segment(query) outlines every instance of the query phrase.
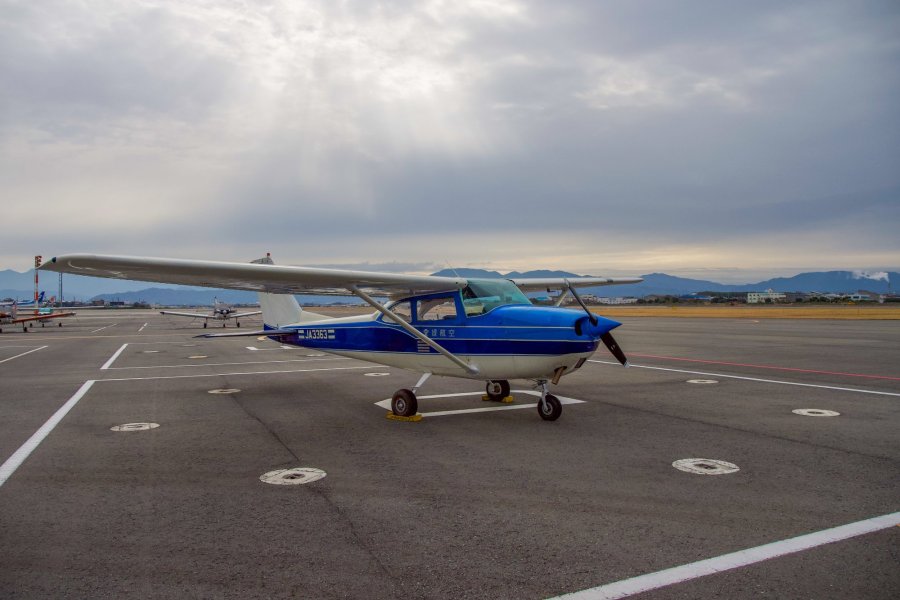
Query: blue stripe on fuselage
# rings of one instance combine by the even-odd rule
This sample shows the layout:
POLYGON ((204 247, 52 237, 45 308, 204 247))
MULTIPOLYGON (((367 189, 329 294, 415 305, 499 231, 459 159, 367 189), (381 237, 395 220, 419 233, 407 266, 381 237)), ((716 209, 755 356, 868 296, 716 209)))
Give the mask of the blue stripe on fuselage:
MULTIPOLYGON (((575 323, 580 320, 588 321, 584 312, 565 309, 514 305, 496 308, 488 314, 464 319, 421 321, 412 325, 452 353, 463 355, 558 355, 596 351, 600 335, 618 326, 617 322, 599 316, 597 326, 583 327, 582 336, 576 333, 575 323)), ((278 337, 279 342, 326 350, 428 354, 437 352, 396 324, 377 319, 369 322, 330 323, 290 326, 297 333, 289 337, 278 337)))

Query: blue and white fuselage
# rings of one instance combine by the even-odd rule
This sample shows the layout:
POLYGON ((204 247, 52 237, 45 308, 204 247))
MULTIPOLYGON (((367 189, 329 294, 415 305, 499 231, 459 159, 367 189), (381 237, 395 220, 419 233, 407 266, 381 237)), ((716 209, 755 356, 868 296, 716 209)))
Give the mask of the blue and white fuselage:
MULTIPOLYGON (((534 306, 510 282, 506 283, 507 300, 493 296, 487 299, 470 292, 471 298, 463 298, 475 285, 448 293, 416 296, 391 303, 387 307, 394 314, 403 316, 407 323, 473 368, 467 371, 406 330, 389 316, 377 313, 353 317, 320 320, 277 327, 266 322, 266 329, 279 329, 279 342, 420 372, 476 379, 549 379, 561 368, 567 373, 576 369, 597 350, 601 336, 619 326, 618 322, 598 316, 594 325, 583 311, 534 306)), ((490 282, 495 288, 502 283, 490 282)))

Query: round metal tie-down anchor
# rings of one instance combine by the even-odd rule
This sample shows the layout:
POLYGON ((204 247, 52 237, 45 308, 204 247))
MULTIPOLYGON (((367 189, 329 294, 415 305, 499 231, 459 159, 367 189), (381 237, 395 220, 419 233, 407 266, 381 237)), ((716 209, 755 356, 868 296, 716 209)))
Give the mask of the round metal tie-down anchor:
POLYGON ((158 353, 161 351, 157 350, 146 350, 144 351, 141 352, 143 353, 149 354, 154 353, 158 353))
POLYGON ((235 388, 224 388, 220 389, 213 389, 208 391, 209 394, 231 394, 238 393, 242 390, 235 388))
POLYGON ((791 412, 802 416, 821 417, 831 417, 840 416, 839 412, 830 410, 822 409, 796 409, 791 412))
POLYGON ((682 471, 695 474, 712 475, 730 474, 739 471, 739 467, 735 464, 724 461, 712 459, 695 458, 675 460, 672 464, 672 466, 682 471))
POLYGON ((265 483, 276 485, 300 485, 309 483, 326 477, 326 472, 320 469, 308 467, 300 467, 289 469, 281 469, 268 472, 260 476, 260 480, 265 483))
POLYGON ((124 432, 144 431, 160 427, 158 423, 144 422, 139 422, 137 423, 129 423, 110 427, 111 431, 124 432))
POLYGON ((323 353, 309 353, 304 355, 307 357, 322 357, 326 355, 323 353))
POLYGON ((705 385, 713 384, 717 384, 718 382, 717 380, 709 379, 690 379, 686 381, 687 383, 705 385))
POLYGON ((390 373, 384 372, 370 372, 368 373, 364 373, 364 376, 373 377, 379 377, 386 376, 390 375, 390 373))
POLYGON ((209 357, 206 355, 194 355, 186 357, 189 359, 204 359, 209 357))

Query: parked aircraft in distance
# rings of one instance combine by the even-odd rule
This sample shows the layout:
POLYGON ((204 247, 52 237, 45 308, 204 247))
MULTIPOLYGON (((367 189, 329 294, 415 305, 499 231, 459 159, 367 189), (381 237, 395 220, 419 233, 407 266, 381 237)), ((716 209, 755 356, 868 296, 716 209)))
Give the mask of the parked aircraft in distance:
POLYGON ((190 317, 196 319, 204 319, 203 327, 206 328, 210 319, 223 321, 222 326, 225 327, 228 319, 235 319, 236 327, 240 327, 240 318, 262 314, 262 311, 258 311, 244 312, 240 313, 230 305, 220 301, 214 297, 214 306, 211 313, 205 314, 183 312, 171 311, 160 311, 160 314, 184 317, 190 317))
MULTIPOLYGON (((32 314, 22 315, 19 312, 18 303, 14 302, 11 305, 0 307, 0 333, 3 332, 2 326, 8 324, 23 324, 23 331, 27 331, 27 323, 41 321, 43 323, 53 319, 74 316, 75 312, 52 312, 51 308, 49 312, 45 312, 49 309, 42 308, 28 310, 32 314)), ((57 323, 61 327, 63 323, 57 323)))
POLYGON ((523 279, 473 279, 461 277, 426 276, 275 265, 269 255, 250 264, 241 263, 140 257, 73 254, 53 258, 40 268, 45 270, 113 278, 258 291, 265 329, 254 332, 207 334, 201 337, 224 337, 263 334, 280 343, 300 346, 423 373, 415 387, 395 391, 391 404, 394 415, 411 416, 417 412, 416 393, 432 374, 485 381, 488 398, 500 401, 510 393, 509 379, 531 379, 542 392, 537 411, 543 420, 556 420, 563 410, 559 399, 549 392, 549 383, 558 384, 562 377, 580 368, 602 342, 622 364, 627 366, 627 359, 609 332, 621 323, 590 313, 576 290, 580 287, 636 283, 642 279, 594 277, 523 279), (355 295, 373 307, 376 313, 335 319, 301 310, 294 293, 355 295), (533 306, 524 291, 562 290, 555 307, 533 306), (563 298, 571 292, 583 310, 560 308, 563 298), (375 297, 386 297, 390 300, 382 305, 375 297))

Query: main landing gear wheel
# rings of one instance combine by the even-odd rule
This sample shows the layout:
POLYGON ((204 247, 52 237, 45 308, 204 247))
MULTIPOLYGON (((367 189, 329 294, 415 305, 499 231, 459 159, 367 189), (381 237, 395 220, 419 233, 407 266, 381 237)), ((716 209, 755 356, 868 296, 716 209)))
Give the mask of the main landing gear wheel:
POLYGON ((207 328, 208 327, 208 323, 206 322, 204 322, 203 327, 203 328, 207 328))
POLYGON ((394 415, 406 417, 410 417, 416 415, 417 411, 417 400, 415 395, 410 389, 401 389, 394 393, 391 403, 391 409, 394 415))
POLYGON ((236 327, 240 328, 241 326, 240 322, 236 322, 236 327))
POLYGON ((486 394, 490 400, 498 402, 509 396, 510 392, 510 386, 508 380, 499 380, 495 381, 488 381, 486 385, 486 394))
POLYGON ((538 412, 541 418, 547 421, 556 421, 561 415, 562 411, 562 407, 561 403, 557 397, 549 393, 545 395, 543 400, 538 402, 537 407, 538 412))

